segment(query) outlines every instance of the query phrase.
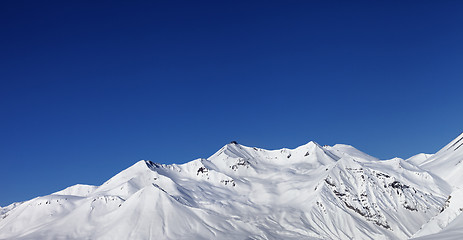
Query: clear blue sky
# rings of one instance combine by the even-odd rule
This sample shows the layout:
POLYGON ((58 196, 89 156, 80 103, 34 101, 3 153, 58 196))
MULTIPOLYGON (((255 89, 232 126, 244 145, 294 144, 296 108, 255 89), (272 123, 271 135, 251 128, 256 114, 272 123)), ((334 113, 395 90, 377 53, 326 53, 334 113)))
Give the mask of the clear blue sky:
POLYGON ((362 1, 354 3, 331 1, 132 1, 126 2, 96 1, 0 1, 0 110, 0 206, 48 194, 74 184, 81 183, 98 185, 142 158, 162 163, 182 163, 201 157, 208 157, 225 144, 233 140, 246 145, 272 149, 286 147, 293 148, 312 140, 322 144, 346 143, 379 158, 408 157, 420 152, 433 153, 463 131, 463 1, 362 1))

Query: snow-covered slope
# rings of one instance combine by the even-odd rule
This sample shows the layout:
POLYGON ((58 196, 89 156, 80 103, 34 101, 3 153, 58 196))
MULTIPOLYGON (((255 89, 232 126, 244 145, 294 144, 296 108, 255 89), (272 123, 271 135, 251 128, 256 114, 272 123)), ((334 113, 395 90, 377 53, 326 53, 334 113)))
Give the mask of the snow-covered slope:
POLYGON ((420 240, 437 240, 435 239, 442 240, 457 240, 462 239, 463 233, 463 215, 459 214, 452 222, 441 231, 437 233, 428 235, 425 235, 421 237, 415 238, 413 239, 420 240))
POLYGON ((452 189, 444 180, 416 165, 415 162, 431 162, 420 158, 414 162, 397 158, 382 161, 347 145, 321 146, 313 141, 294 149, 266 150, 233 143, 227 144, 209 158, 194 160, 185 164, 164 165, 142 160, 124 170, 100 186, 76 185, 50 195, 11 205, 0 209, 0 239, 406 239, 417 233, 424 224, 429 224, 444 208, 452 189))
POLYGON ((422 168, 426 169, 444 179, 452 186, 452 191, 445 203, 440 213, 423 226, 421 230, 414 234, 414 237, 421 237, 429 235, 430 236, 422 239, 461 239, 461 234, 453 235, 453 233, 463 232, 463 220, 457 220, 463 218, 462 212, 463 212, 463 157, 463 133, 456 138, 436 153, 418 164, 422 168))
MULTIPOLYGON (((417 238, 420 237, 427 236, 432 234, 433 235, 442 231, 442 229, 447 229, 449 224, 453 223, 456 218, 460 216, 463 210, 463 203, 462 205, 463 197, 463 189, 455 189, 447 199, 439 214, 432 218, 431 218, 429 222, 423 225, 421 229, 416 233, 412 236, 417 238)), ((460 239, 460 235, 459 237, 454 239, 460 239)), ((463 233, 463 227, 461 230, 463 233)), ((462 227, 463 225, 458 225, 462 227)))
POLYGON ((434 155, 432 154, 419 153, 405 160, 408 162, 415 165, 419 166, 421 165, 431 157, 434 155))
POLYGON ((453 186, 462 186, 463 182, 463 173, 462 175, 463 167, 463 133, 456 138, 448 144, 435 154, 420 164, 421 167, 429 170, 446 180, 453 186))

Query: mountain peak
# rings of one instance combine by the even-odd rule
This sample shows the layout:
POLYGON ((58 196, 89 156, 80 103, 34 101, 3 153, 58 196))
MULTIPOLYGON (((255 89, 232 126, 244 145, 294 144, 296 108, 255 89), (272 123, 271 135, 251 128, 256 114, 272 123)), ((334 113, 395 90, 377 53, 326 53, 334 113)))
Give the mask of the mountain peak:
POLYGON ((310 141, 305 144, 295 148, 295 149, 304 148, 312 149, 315 148, 322 148, 322 146, 316 142, 314 141, 310 141))
MULTIPOLYGON (((314 140, 293 149, 285 148, 273 150, 244 146, 233 140, 207 159, 198 159, 182 164, 159 164, 142 159, 116 175, 100 186, 77 185, 47 196, 38 197, 23 203, 0 209, 0 239, 74 239, 101 238, 122 239, 135 238, 140 239, 161 238, 184 239, 242 239, 246 238, 325 239, 407 239, 441 210, 449 196, 445 181, 399 158, 383 161, 372 157, 349 145, 320 146, 314 140)), ((462 139, 458 138, 449 145, 452 153, 460 152, 457 148, 462 139)))
POLYGON ((361 160, 374 161, 378 161, 379 159, 375 157, 369 155, 365 153, 350 145, 342 144, 337 144, 331 147, 329 146, 325 147, 340 157, 347 155, 354 158, 354 159, 361 160))

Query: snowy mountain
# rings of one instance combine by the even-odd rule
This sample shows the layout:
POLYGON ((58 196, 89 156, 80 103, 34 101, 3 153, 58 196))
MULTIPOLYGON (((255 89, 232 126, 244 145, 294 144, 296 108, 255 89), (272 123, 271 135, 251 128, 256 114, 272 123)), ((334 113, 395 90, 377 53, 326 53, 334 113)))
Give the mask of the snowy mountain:
POLYGON ((456 186, 462 186, 463 182, 463 174, 461 174, 463 169, 463 132, 455 139, 445 146, 439 151, 435 154, 431 156, 425 161, 419 164, 422 168, 430 170, 442 178, 448 181, 451 185, 456 186))
POLYGON ((448 182, 452 187, 452 191, 447 200, 440 214, 434 217, 417 232, 413 237, 423 237, 417 239, 460 239, 461 234, 457 233, 463 233, 463 215, 461 214, 463 211, 463 166, 463 133, 452 141, 435 154, 431 156, 425 161, 421 162, 419 166, 432 172, 448 182))
POLYGON ((434 155, 421 154, 406 160, 396 158, 389 160, 379 160, 348 145, 321 146, 312 141, 295 149, 268 150, 240 145, 235 142, 226 145, 207 159, 197 159, 184 164, 165 165, 142 160, 113 177, 100 186, 76 185, 52 194, 0 208, 0 239, 408 239, 412 237, 425 237, 440 232, 452 236, 461 230, 457 221, 463 221, 459 203, 463 195, 458 187, 462 186, 458 173, 459 162, 463 155, 459 143, 463 141, 463 135, 455 140, 434 155))

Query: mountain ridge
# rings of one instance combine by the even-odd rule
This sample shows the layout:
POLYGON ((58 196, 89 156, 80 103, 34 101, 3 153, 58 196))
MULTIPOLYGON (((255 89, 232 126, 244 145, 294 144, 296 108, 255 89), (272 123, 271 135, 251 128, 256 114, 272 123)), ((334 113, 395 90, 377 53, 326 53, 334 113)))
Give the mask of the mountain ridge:
MULTIPOLYGON (((49 195, 0 208, 0 239, 80 239, 84 238, 101 239, 147 239, 151 238, 170 239, 350 239, 406 239, 434 233, 423 231, 422 226, 441 226, 432 228, 438 231, 450 224, 437 220, 444 214, 458 218, 458 207, 448 199, 455 191, 456 187, 424 167, 442 154, 422 155, 405 160, 398 158, 387 160, 379 160, 349 145, 322 146, 312 141, 293 149, 267 150, 255 147, 249 147, 233 142, 225 145, 208 158, 201 158, 182 164, 160 164, 142 159, 99 186, 75 185, 49 195)), ((458 139, 447 144, 457 151, 458 139)))

